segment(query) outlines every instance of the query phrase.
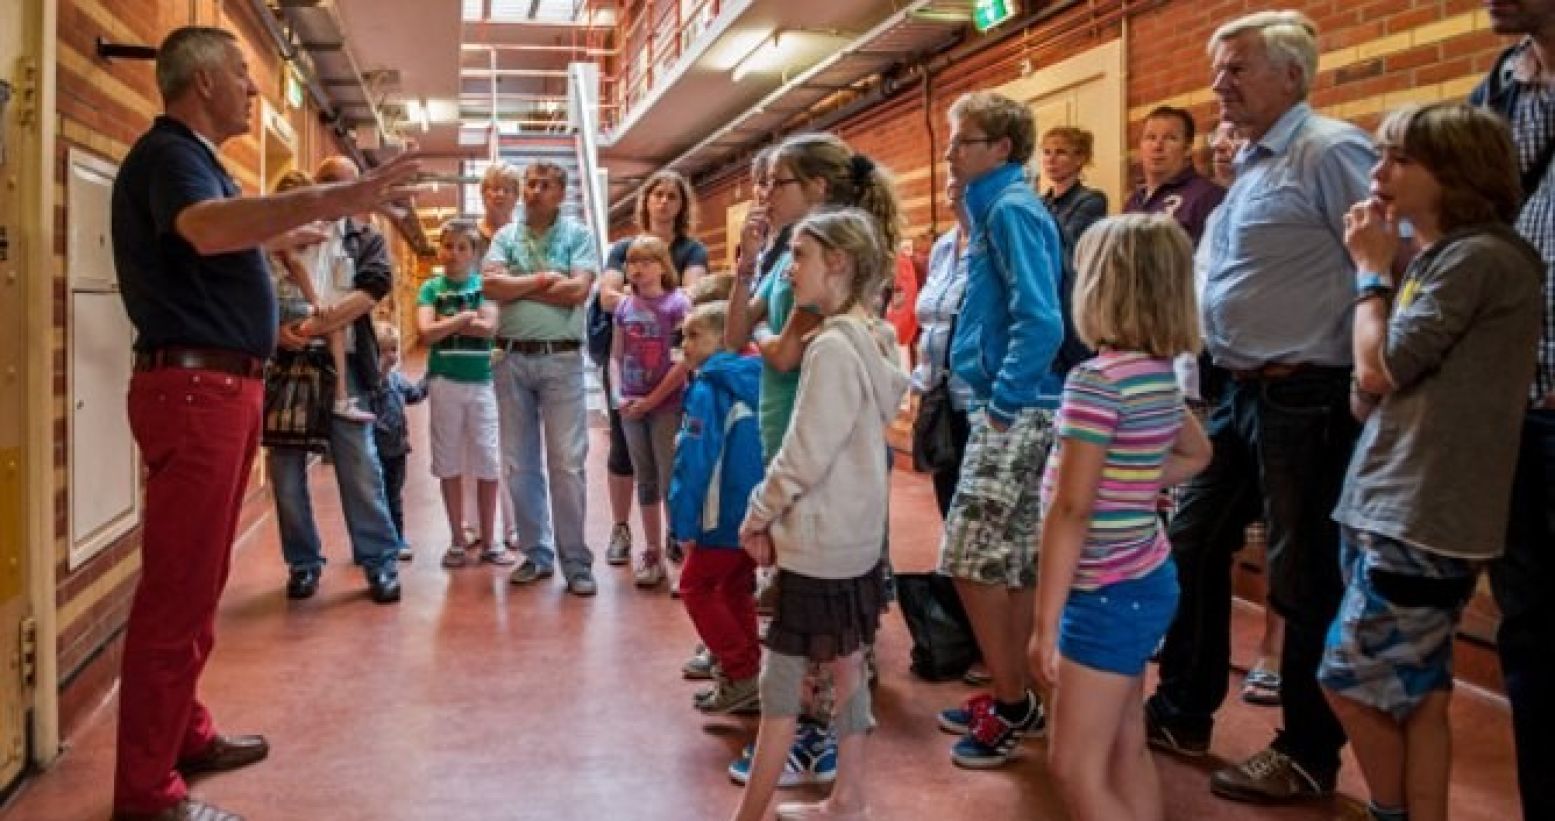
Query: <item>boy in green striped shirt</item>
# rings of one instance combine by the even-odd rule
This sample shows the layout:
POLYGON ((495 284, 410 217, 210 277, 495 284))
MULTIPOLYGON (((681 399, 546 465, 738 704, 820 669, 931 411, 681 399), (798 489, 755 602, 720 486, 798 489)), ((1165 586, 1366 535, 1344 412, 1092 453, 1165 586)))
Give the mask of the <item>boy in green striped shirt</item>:
POLYGON ((418 296, 417 325, 430 350, 427 370, 431 409, 430 428, 432 472, 439 480, 452 539, 441 563, 448 568, 466 564, 468 548, 462 526, 463 477, 470 476, 476 480, 482 562, 510 566, 515 560, 494 533, 499 473, 498 414, 492 374, 492 340, 497 324, 497 305, 484 298, 477 264, 484 252, 484 241, 472 221, 451 219, 441 227, 439 257, 444 273, 425 282, 418 296))

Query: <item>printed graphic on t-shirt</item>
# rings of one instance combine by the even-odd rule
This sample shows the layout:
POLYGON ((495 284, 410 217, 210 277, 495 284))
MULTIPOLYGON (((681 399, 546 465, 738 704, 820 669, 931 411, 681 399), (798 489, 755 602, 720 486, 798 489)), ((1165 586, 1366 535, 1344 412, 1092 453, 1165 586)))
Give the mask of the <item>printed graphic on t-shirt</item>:
POLYGON ((477 310, 483 302, 483 294, 478 290, 466 290, 464 291, 444 291, 436 296, 434 306, 436 313, 440 317, 446 317, 453 316, 465 310, 477 310))
POLYGON ((639 398, 648 395, 675 365, 673 352, 676 332, 689 310, 689 300, 679 291, 651 300, 633 296, 623 301, 617 311, 615 323, 622 347, 621 368, 621 396, 639 398))

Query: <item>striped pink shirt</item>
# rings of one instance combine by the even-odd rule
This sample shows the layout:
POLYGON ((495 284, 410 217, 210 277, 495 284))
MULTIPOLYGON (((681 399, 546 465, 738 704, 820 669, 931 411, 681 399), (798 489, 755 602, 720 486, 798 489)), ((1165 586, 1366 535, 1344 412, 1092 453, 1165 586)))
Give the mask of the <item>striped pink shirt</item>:
POLYGON ((1073 584, 1074 589, 1094 590, 1109 584, 1145 577, 1166 559, 1171 548, 1156 513, 1163 464, 1183 422, 1184 406, 1170 359, 1156 359, 1141 353, 1107 351, 1073 369, 1068 376, 1056 424, 1057 438, 1043 478, 1041 499, 1044 512, 1051 503, 1066 441, 1073 440, 1106 447, 1106 457, 1092 512, 1092 518, 1073 584))

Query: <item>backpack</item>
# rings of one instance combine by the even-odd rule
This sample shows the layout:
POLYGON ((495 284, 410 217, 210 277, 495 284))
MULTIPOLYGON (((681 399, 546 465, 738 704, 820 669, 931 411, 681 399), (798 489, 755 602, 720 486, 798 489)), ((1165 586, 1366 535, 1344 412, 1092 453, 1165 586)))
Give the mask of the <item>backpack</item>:
MULTIPOLYGON (((587 302, 585 318, 585 345, 590 360, 600 368, 608 368, 613 338, 613 314, 600 306, 600 291, 597 282, 587 302)), ((624 270, 625 250, 632 240, 628 237, 613 244, 607 257, 607 263, 616 259, 617 249, 620 249, 621 266, 624 270)))
POLYGON ((613 315, 604 310, 600 304, 600 296, 597 285, 587 302, 586 319, 586 346, 589 357, 595 365, 602 368, 607 367, 613 342, 613 315))

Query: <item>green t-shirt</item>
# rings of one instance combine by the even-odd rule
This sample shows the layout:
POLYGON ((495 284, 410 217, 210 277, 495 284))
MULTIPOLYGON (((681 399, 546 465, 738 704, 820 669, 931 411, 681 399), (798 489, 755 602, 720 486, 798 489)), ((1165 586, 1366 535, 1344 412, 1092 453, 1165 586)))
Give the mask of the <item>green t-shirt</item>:
MULTIPOLYGON (((431 345, 427 370, 428 376, 437 376, 464 383, 488 383, 492 381, 491 353, 493 340, 486 338, 453 334, 431 345)), ((452 316, 462 311, 479 309, 485 301, 482 293, 481 276, 473 273, 463 280, 456 282, 444 276, 435 277, 427 281, 420 290, 417 305, 434 307, 435 315, 440 318, 452 316)))
MULTIPOLYGON (((794 407, 799 379, 799 371, 782 372, 763 361, 760 382, 758 423, 764 458, 768 463, 775 455, 789 426, 794 407)), ((787 272, 792 260, 789 252, 785 251, 759 287, 755 295, 766 302, 766 321, 774 334, 781 333, 794 308, 794 294, 787 272)))

